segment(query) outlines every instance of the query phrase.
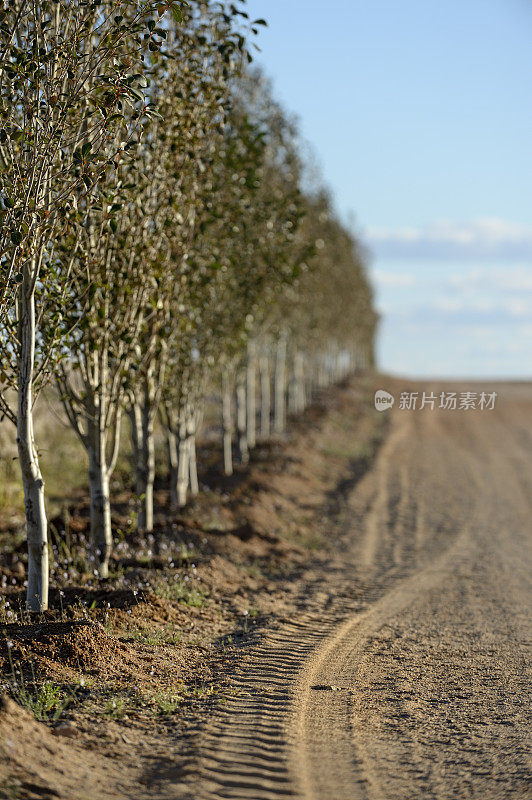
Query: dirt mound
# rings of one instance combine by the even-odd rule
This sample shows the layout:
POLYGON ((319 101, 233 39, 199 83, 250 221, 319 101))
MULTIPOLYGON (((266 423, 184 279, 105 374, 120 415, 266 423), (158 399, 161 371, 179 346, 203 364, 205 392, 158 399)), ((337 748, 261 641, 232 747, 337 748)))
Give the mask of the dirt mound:
POLYGON ((3 661, 3 670, 7 671, 8 665, 19 666, 24 672, 33 671, 37 676, 47 673, 52 665, 76 671, 98 670, 107 673, 114 660, 120 656, 121 644, 107 634, 102 625, 96 622, 82 620, 78 621, 20 625, 3 625, 1 631, 3 635, 0 641, 0 657, 3 661))

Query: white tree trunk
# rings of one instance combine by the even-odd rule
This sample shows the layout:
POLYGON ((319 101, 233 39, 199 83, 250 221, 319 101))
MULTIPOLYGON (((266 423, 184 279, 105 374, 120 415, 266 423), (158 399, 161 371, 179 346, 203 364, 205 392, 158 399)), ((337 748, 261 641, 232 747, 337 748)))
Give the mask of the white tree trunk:
POLYGON ((303 354, 299 351, 296 351, 294 358, 294 391, 295 395, 294 399, 295 411, 297 413, 301 413, 305 410, 306 404, 305 370, 305 366, 303 354))
POLYGON ((177 497, 178 465, 179 461, 178 456, 178 443, 176 433, 168 427, 166 427, 166 434, 170 483, 170 504, 171 508, 176 508, 178 504, 177 497))
POLYGON ((237 438, 240 463, 246 465, 249 461, 249 452, 247 436, 247 423, 246 382, 245 373, 240 371, 237 377, 235 391, 237 426, 237 438))
POLYGON ((191 406, 188 411, 187 424, 187 451, 189 475, 190 492, 193 497, 199 495, 199 485, 197 471, 196 448, 196 424, 197 416, 196 409, 191 406))
POLYGON ((278 340, 277 344, 275 364, 274 385, 275 400, 274 407, 274 429, 277 434, 284 434, 286 426, 286 337, 282 335, 278 340))
POLYGON ((231 382, 228 375, 224 374, 222 378, 222 418, 223 440, 224 468, 225 474, 229 476, 233 474, 232 449, 232 442, 234 426, 233 425, 231 387, 231 382))
POLYGON ((334 357, 335 371, 335 382, 341 381, 344 376, 343 369, 342 354, 340 350, 336 350, 334 357))
POLYGON ((36 611, 46 610, 48 606, 48 586, 49 582, 47 524, 44 499, 44 483, 40 470, 33 434, 32 392, 35 345, 35 312, 34 293, 29 285, 30 281, 26 280, 21 291, 20 314, 20 360, 19 364, 18 391, 17 443, 24 491, 28 552, 28 569, 27 606, 29 610, 36 611))
POLYGON ((195 435, 189 436, 188 449, 189 473, 190 494, 194 497, 199 494, 199 484, 197 470, 196 445, 196 439, 195 435))
POLYGON ((184 404, 179 413, 178 432, 177 440, 178 442, 178 463, 176 492, 177 502, 177 507, 182 508, 186 505, 189 480, 189 452, 187 430, 187 419, 186 408, 184 404))
POLYGON ((100 578, 107 578, 109 573, 109 560, 111 553, 112 541, 109 480, 109 473, 106 462, 106 435, 96 431, 90 440, 88 450, 89 456, 90 509, 91 547, 97 561, 100 578))
POLYGON ((292 375, 289 387, 289 406, 291 413, 296 414, 298 413, 298 396, 297 373, 297 368, 296 355, 294 352, 294 356, 292 362, 292 375))
POLYGON ((137 501, 140 506, 140 498, 143 492, 141 475, 142 469, 142 457, 141 453, 142 447, 142 411, 140 405, 135 398, 129 412, 132 446, 133 453, 132 456, 133 468, 135 476, 135 490, 138 501, 137 501))
POLYGON ((153 494, 155 474, 154 417, 154 409, 147 403, 145 403, 142 412, 142 434, 140 488, 141 490, 139 497, 143 498, 140 504, 138 528, 151 532, 153 529, 153 494))
POLYGON ((154 419, 154 411, 149 398, 145 397, 143 403, 135 401, 130 413, 135 464, 137 505, 138 512, 137 529, 149 532, 153 530, 153 490, 155 475, 154 419))
POLYGON ((256 346, 254 342, 248 343, 248 349, 246 369, 246 404, 247 402, 246 416, 247 444, 249 449, 253 449, 256 445, 256 346))
POLYGON ((263 356, 260 360, 259 364, 260 376, 260 426, 261 438, 265 440, 269 438, 270 434, 271 398, 271 387, 269 361, 268 356, 263 356))
POLYGON ((352 375, 353 369, 353 354, 351 349, 350 348, 347 352, 346 357, 346 364, 345 369, 348 376, 352 375))
POLYGON ((288 393, 288 401, 287 405, 289 413, 293 415, 297 413, 297 386, 296 363, 296 354, 294 353, 292 357, 287 360, 289 364, 287 385, 288 393))

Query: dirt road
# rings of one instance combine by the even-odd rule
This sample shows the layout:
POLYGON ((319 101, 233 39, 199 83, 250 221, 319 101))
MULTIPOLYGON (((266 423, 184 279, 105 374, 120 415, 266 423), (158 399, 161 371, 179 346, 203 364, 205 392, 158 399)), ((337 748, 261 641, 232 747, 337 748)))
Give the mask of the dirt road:
POLYGON ((308 800, 411 800, 415 798, 520 798, 532 797, 530 687, 530 658, 532 590, 532 387, 500 384, 494 411, 393 411, 389 433, 371 470, 353 487, 347 482, 338 500, 335 555, 303 576, 298 592, 298 613, 258 639, 234 674, 234 693, 199 736, 198 755, 187 781, 187 798, 304 798, 308 800))

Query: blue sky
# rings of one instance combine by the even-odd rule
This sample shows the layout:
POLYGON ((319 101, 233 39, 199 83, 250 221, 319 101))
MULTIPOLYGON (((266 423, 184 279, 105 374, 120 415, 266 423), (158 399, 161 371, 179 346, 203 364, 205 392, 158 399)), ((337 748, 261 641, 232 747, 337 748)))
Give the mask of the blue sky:
POLYGON ((357 0, 248 0, 247 12, 270 22, 258 41, 263 52, 256 57, 273 79, 277 97, 299 117, 302 134, 311 144, 344 220, 354 213, 354 227, 372 251, 371 270, 383 319, 379 341, 379 363, 385 371, 422 376, 532 376, 532 2, 528 0, 374 0, 370 3, 357 0))

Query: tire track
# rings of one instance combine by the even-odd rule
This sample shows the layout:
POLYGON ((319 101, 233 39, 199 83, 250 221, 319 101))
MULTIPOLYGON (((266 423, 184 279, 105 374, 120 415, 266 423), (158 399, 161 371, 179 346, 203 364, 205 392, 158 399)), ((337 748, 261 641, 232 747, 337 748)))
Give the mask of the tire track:
POLYGON ((200 735, 199 758, 191 764, 183 787, 187 798, 198 800, 296 798, 307 800, 411 800, 421 798, 502 800, 526 797, 532 781, 525 734, 531 725, 524 702, 531 685, 527 641, 531 595, 530 478, 532 471, 532 393, 506 387, 508 398, 492 415, 433 412, 395 413, 390 433, 373 466, 347 499, 338 527, 337 552, 303 591, 304 610, 265 633, 244 655, 232 678, 233 693, 224 707, 218 708, 200 735), (362 598, 353 599, 352 587, 367 587, 362 598))
POLYGON ((300 615, 292 622, 286 622, 278 630, 268 632, 246 657, 246 663, 236 671, 232 681, 234 696, 230 697, 224 707, 217 709, 202 740, 200 758, 192 764, 185 784, 189 784, 187 797, 203 800, 218 798, 265 800, 297 797, 288 768, 286 733, 286 721, 292 705, 292 689, 303 662, 310 657, 316 646, 334 626, 336 615, 315 612, 300 615))

